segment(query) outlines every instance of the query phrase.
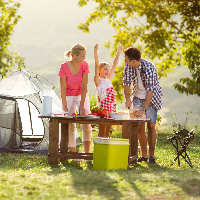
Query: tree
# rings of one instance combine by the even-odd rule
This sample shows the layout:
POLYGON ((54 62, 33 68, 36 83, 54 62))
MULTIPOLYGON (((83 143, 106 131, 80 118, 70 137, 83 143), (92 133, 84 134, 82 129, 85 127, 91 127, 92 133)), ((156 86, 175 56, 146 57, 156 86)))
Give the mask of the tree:
MULTIPOLYGON (((142 57, 149 59, 156 65, 159 77, 166 77, 168 72, 171 72, 174 67, 185 65, 190 69, 191 77, 187 77, 180 79, 180 83, 175 84, 174 86, 180 93, 193 94, 200 96, 200 54, 200 40, 199 36, 200 32, 200 0, 194 0, 144 0, 92 0, 98 4, 98 5, 90 15, 85 23, 79 24, 78 28, 85 32, 89 32, 89 27, 93 22, 97 22, 103 18, 108 17, 108 22, 116 30, 113 36, 114 42, 108 41, 105 46, 112 49, 111 55, 114 56, 118 45, 122 44, 126 48, 132 46, 138 47, 142 53, 142 57)), ((116 74, 112 84, 117 92, 116 99, 122 101, 124 96, 121 93, 123 84, 118 81, 122 76, 122 67, 116 70, 116 74)), ((88 4, 90 0, 79 0, 78 5, 81 7, 88 4)))
POLYGON ((14 27, 17 23, 20 18, 20 17, 17 13, 19 6, 20 8, 20 4, 18 1, 12 0, 0 0, 0 74, 6 77, 6 73, 11 70, 11 68, 17 65, 17 69, 21 70, 22 67, 25 67, 24 62, 24 58, 19 55, 19 53, 15 52, 11 52, 8 50, 8 46, 11 45, 10 40, 11 35, 14 31, 14 27))

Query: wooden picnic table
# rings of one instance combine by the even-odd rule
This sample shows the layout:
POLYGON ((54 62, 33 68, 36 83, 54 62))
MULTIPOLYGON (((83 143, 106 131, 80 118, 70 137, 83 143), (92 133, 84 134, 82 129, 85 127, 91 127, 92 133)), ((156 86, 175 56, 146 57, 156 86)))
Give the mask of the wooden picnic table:
POLYGON ((71 159, 78 159, 93 160, 93 153, 75 152, 68 152, 68 131, 69 123, 89 124, 93 124, 116 125, 122 125, 122 138, 125 139, 129 139, 129 164, 130 162, 135 163, 137 163, 138 153, 138 126, 139 122, 146 122, 150 120, 148 119, 124 119, 120 120, 116 119, 100 118, 76 117, 71 118, 65 117, 39 116, 39 118, 49 118, 49 140, 48 159, 48 163, 51 164, 58 164, 58 158, 60 158, 60 160, 71 159), (61 123, 61 133, 60 152, 58 151, 59 133, 59 123, 61 123))

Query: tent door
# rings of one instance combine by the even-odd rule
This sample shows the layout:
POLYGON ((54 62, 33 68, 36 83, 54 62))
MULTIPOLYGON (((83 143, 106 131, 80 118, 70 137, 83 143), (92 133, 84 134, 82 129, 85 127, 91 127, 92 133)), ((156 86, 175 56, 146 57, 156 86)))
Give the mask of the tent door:
POLYGON ((23 141, 40 141, 43 139, 44 133, 44 125, 42 119, 37 117, 40 115, 39 112, 35 106, 30 101, 23 99, 16 99, 18 104, 20 114, 22 125, 22 135, 23 141))

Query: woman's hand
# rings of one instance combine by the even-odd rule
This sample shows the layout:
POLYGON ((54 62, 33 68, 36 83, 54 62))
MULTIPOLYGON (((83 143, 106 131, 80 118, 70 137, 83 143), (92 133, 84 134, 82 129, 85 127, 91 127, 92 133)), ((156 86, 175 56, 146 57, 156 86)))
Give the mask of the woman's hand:
POLYGON ((84 117, 85 113, 84 105, 80 105, 79 109, 79 113, 82 117, 83 115, 84 117))
POLYGON ((63 104, 63 106, 62 110, 65 110, 63 111, 68 112, 67 103, 65 104, 63 104))

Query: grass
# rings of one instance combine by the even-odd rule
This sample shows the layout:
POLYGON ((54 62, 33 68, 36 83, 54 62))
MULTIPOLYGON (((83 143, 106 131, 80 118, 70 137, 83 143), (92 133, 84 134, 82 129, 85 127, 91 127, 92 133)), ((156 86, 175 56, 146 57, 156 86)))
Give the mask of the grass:
MULTIPOLYGON (((200 199, 200 132, 195 134, 195 139, 188 145, 188 154, 193 164, 194 168, 190 168, 188 164, 181 158, 181 165, 179 168, 177 162, 172 166, 169 166, 175 156, 175 149, 165 137, 173 134, 166 131, 159 133, 158 142, 156 148, 156 157, 157 165, 149 165, 145 162, 132 166, 126 170, 94 171, 92 163, 86 161, 76 162, 71 160, 60 163, 57 167, 47 164, 47 155, 32 154, 0 153, 0 199, 4 200, 11 199, 19 200, 24 199, 41 199, 39 200, 48 199, 54 200, 61 199, 111 199, 115 200, 122 199, 140 199, 144 200, 157 199, 200 199)), ((112 134, 113 138, 116 134, 118 138, 121 131, 115 130, 112 134)), ((93 144, 91 150, 93 152, 93 144)), ((79 149, 82 150, 82 145, 79 149)))

